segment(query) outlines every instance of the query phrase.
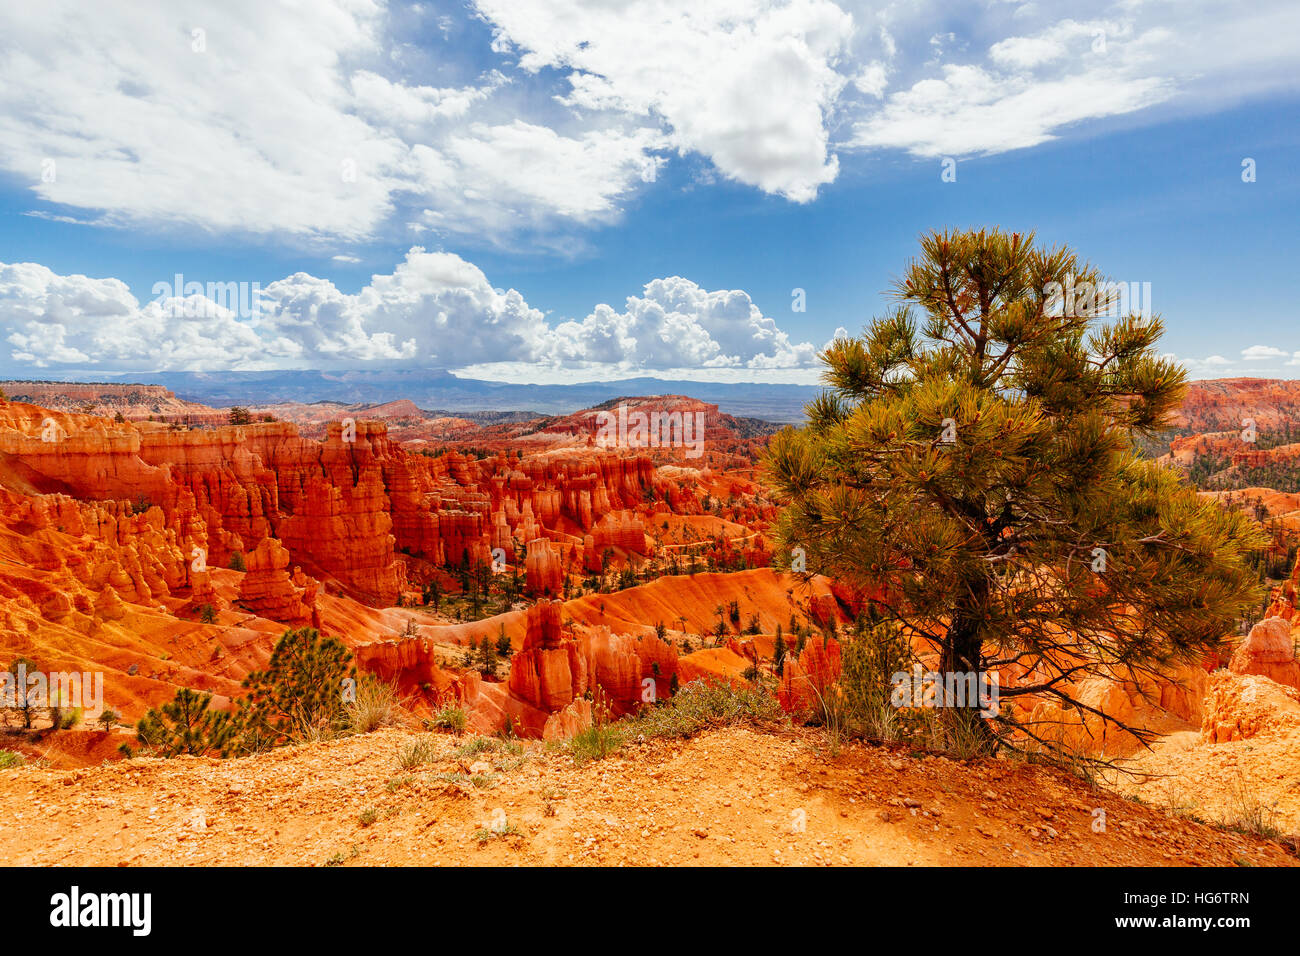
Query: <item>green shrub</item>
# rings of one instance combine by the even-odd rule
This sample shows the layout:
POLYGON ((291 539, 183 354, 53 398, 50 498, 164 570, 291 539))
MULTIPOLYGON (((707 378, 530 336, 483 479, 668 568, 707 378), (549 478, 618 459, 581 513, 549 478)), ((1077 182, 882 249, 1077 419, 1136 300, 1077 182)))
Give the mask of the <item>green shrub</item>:
POLYGON ((580 765, 596 759, 601 759, 620 749, 625 742, 627 735, 617 724, 594 725, 576 734, 569 742, 569 749, 576 764, 580 765))
POLYGON ((355 699, 346 705, 346 721, 348 729, 354 733, 368 733, 383 727, 397 725, 401 717, 395 688, 371 675, 363 675, 357 683, 355 699))
POLYGON ((436 730, 449 730, 459 736, 465 731, 467 724, 467 716, 465 711, 457 706, 449 706, 443 708, 425 722, 427 729, 436 730))
MULTIPOLYGON (((199 756, 205 755, 228 756, 234 748, 239 732, 238 722, 229 712, 208 710, 212 695, 180 687, 172 702, 151 709, 137 722, 137 740, 150 754, 170 758, 184 754, 199 756)), ((135 755, 133 749, 124 743, 119 749, 128 757, 135 755)))
POLYGON ((26 762, 25 757, 21 754, 6 750, 0 750, 0 769, 9 769, 23 766, 26 762))
POLYGON ((841 643, 841 676, 839 682, 844 704, 844 714, 849 731, 880 740, 895 740, 906 730, 907 717, 894 705, 892 675, 909 670, 913 657, 909 644, 899 628, 891 624, 869 626, 860 619, 841 643))
POLYGON ((446 783, 459 784, 468 784, 479 790, 489 790, 495 788, 500 779, 498 774, 494 773, 470 775, 462 772, 448 772, 435 775, 432 779, 446 783))
POLYGON ((398 750, 398 766, 404 770, 410 770, 425 764, 435 762, 438 758, 438 749, 435 741, 429 738, 421 737, 403 744, 398 750))
POLYGON ((456 751, 455 756, 462 759, 489 752, 498 752, 517 756, 523 753, 523 745, 514 739, 480 737, 475 738, 463 745, 456 751))
POLYGON ((474 837, 481 845, 486 843, 494 839, 503 839, 509 836, 515 835, 519 835, 520 831, 513 825, 508 825, 502 828, 498 829, 481 828, 475 832, 474 837))
POLYGON ((654 736, 686 738, 712 727, 741 723, 770 723, 784 720, 785 716, 775 698, 764 689, 747 686, 733 687, 728 684, 711 685, 699 680, 684 685, 664 705, 648 709, 631 721, 626 721, 628 732, 654 736))

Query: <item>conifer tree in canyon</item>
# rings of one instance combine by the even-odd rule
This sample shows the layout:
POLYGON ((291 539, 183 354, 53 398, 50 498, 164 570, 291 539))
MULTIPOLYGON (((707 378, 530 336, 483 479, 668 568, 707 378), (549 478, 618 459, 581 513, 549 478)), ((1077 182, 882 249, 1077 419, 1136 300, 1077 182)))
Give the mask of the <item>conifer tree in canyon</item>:
POLYGON ((1114 720, 1077 699, 1073 687, 1090 673, 1143 681, 1174 665, 1200 662, 1259 601, 1247 555, 1263 542, 1245 515, 1203 500, 1176 474, 1139 455, 1134 440, 1166 427, 1185 390, 1185 371, 1155 350, 1164 327, 1158 315, 1114 315, 1102 275, 1067 248, 1039 248, 1032 236, 990 230, 929 233, 894 290, 898 308, 871 322, 861 337, 836 339, 823 354, 827 391, 808 407, 807 426, 776 435, 764 467, 784 506, 778 532, 786 553, 803 548, 807 569, 875 590, 875 613, 937 654, 940 673, 1015 674, 996 716, 981 720, 978 700, 945 709, 946 716, 987 745, 1032 742, 1040 733, 1009 704, 1030 694, 1114 720))

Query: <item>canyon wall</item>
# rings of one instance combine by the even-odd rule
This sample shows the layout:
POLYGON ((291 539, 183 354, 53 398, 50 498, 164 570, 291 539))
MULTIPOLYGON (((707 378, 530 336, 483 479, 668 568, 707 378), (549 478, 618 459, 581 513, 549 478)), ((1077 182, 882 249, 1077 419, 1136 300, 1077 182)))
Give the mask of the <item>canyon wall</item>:
POLYGON ((7 464, 5 485, 28 494, 62 493, 78 499, 120 503, 139 513, 157 507, 181 551, 201 550, 207 564, 223 568, 275 538, 303 572, 355 597, 377 605, 392 605, 409 582, 399 552, 438 566, 491 564, 493 548, 506 552, 508 563, 529 542, 538 542, 529 570, 530 591, 559 595, 566 564, 588 564, 585 549, 617 546, 641 553, 647 551, 641 518, 631 513, 653 482, 654 466, 648 458, 600 454, 547 455, 523 461, 502 455, 478 460, 452 451, 438 456, 410 455, 389 440, 385 424, 363 421, 329 422, 323 442, 303 439, 294 424, 274 422, 190 430, 150 422, 124 423, 11 401, 0 407, 0 452, 7 464))

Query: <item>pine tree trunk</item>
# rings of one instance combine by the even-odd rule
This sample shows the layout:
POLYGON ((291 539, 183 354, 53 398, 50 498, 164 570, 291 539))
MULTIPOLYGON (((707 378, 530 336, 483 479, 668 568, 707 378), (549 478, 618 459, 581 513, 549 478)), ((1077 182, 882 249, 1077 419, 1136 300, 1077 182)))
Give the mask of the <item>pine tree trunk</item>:
POLYGON ((954 608, 952 623, 942 646, 939 671, 946 688, 949 675, 974 675, 975 695, 965 694, 960 701, 945 700, 941 692, 936 699, 945 705, 941 718, 944 725, 967 740, 978 741, 981 749, 993 750, 995 735, 989 722, 982 713, 979 692, 984 687, 982 661, 984 608, 983 603, 989 592, 989 582, 982 580, 973 585, 966 604, 954 608))

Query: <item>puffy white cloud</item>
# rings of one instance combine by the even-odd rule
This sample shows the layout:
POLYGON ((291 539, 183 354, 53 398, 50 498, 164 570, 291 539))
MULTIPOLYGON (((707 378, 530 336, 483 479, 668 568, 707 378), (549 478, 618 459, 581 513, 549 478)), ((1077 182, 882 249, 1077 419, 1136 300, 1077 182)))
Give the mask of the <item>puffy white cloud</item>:
POLYGON ((882 99, 888 84, 888 67, 880 61, 872 61, 853 80, 855 87, 862 92, 877 99, 882 99))
POLYGON ((127 4, 112 8, 51 0, 37 15, 9 4, 0 10, 0 166, 29 177, 35 194, 50 202, 100 212, 105 223, 162 222, 224 230, 335 235, 353 239, 369 235, 389 212, 393 170, 405 151, 399 139, 378 133, 347 107, 351 99, 340 63, 374 48, 380 7, 366 2, 319 3, 308 17, 295 6, 236 0, 217 5, 181 0, 167 5, 127 4), (355 182, 343 182, 339 169, 350 158, 362 172, 355 182))
POLYGON ((662 118, 673 145, 681 152, 700 152, 728 177, 801 202, 814 198, 820 186, 835 179, 839 163, 830 150, 826 119, 847 79, 837 68, 854 28, 853 18, 829 0, 630 0, 616 5, 597 0, 476 0, 477 9, 498 27, 500 39, 522 52, 520 66, 533 72, 549 66, 569 71, 569 104, 591 110, 614 110, 645 119, 662 118))
POLYGON ((658 278, 627 299, 621 311, 602 303, 583 319, 552 324, 516 290, 496 290, 479 268, 456 255, 414 247, 389 275, 376 275, 356 294, 343 293, 330 281, 300 271, 263 288, 157 284, 154 299, 142 305, 120 280, 58 275, 36 263, 0 264, 0 339, 10 346, 7 358, 18 366, 141 371, 186 369, 331 368, 377 365, 463 369, 512 363, 538 371, 584 370, 589 375, 688 369, 759 373, 813 368, 817 349, 809 343, 796 343, 741 290, 707 290, 682 277, 658 278))
POLYGON ((1290 353, 1277 347, 1265 345, 1253 345, 1242 350, 1241 354, 1245 361, 1263 361, 1289 357, 1290 353))
POLYGON ((406 86, 369 71, 362 70, 352 74, 350 81, 356 108, 379 123, 418 134, 426 131, 441 120, 461 117, 467 114, 474 103, 486 99, 495 89, 504 84, 505 78, 498 73, 493 75, 485 85, 459 88, 435 88, 427 86, 406 86))
POLYGON ((1131 34, 1132 24, 1126 22, 1090 21, 1085 23, 1066 18, 1035 35, 1009 37, 993 44, 989 49, 989 58, 998 66, 1014 69, 1030 69, 1062 60, 1073 52, 1077 56, 1089 54, 1101 55, 1106 52, 1108 40, 1126 37, 1131 34))
POLYGON ((624 371, 676 368, 728 368, 773 369, 813 365, 817 349, 807 343, 793 344, 772 318, 765 316, 747 293, 737 290, 709 291, 682 277, 667 277, 648 282, 640 296, 628 296, 622 312, 602 303, 582 321, 568 321, 556 327, 557 353, 561 360, 617 365, 624 371))
POLYGON ((837 340, 847 340, 853 337, 844 326, 837 326, 834 332, 828 340, 823 346, 823 350, 830 348, 837 340))
POLYGON ((66 364, 112 368, 232 367, 258 359, 293 359, 300 352, 292 342, 263 339, 228 308, 203 296, 162 296, 142 306, 123 282, 115 279, 95 279, 80 275, 61 276, 35 263, 0 264, 0 337, 13 347, 8 356, 16 362, 42 368, 66 364))

